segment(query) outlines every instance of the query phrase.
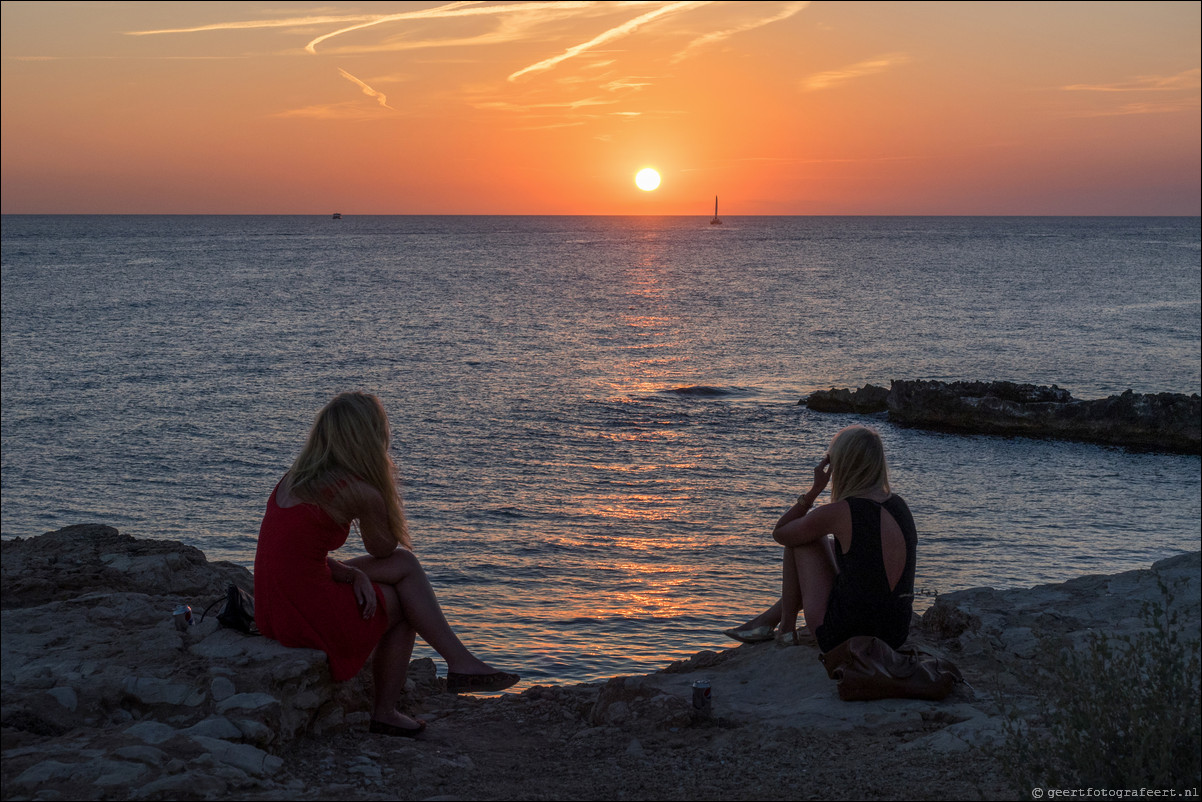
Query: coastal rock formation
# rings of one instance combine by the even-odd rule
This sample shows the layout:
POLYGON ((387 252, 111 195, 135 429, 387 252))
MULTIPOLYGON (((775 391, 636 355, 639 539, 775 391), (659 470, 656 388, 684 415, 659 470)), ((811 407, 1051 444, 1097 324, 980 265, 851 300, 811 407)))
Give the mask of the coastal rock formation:
POLYGON ((1179 453, 1202 453, 1202 397, 1171 393, 1137 394, 1130 391, 1098 400, 1076 400, 1063 388, 1001 382, 894 381, 888 391, 872 384, 855 391, 834 389, 814 392, 803 402, 816 411, 867 414, 888 411, 889 421, 904 425, 970 433, 1065 439, 1179 453))
POLYGON ((870 414, 886 411, 889 390, 875 385, 868 384, 858 390, 838 389, 832 388, 828 391, 816 391, 807 398, 805 404, 811 409, 822 412, 851 412, 861 414, 870 414))
POLYGON ((152 799, 703 798, 901 795, 910 798, 1008 798, 993 758, 971 746, 997 742, 1003 718, 990 692, 1000 687, 1018 707, 1029 709, 1035 666, 1050 648, 1075 647, 1092 631, 1138 632, 1142 604, 1161 600, 1161 585, 1174 590, 1176 625, 1192 639, 1199 635, 1199 553, 1159 561, 1152 568, 1023 590, 976 589, 941 596, 911 631, 913 645, 952 658, 982 694, 964 688, 942 702, 910 700, 841 703, 811 644, 785 649, 769 643, 701 653, 653 674, 571 686, 538 686, 493 698, 447 695, 430 659, 413 661, 404 707, 431 722, 424 738, 414 741, 366 734, 369 670, 349 683, 332 684, 323 654, 219 628, 212 617, 180 634, 170 613, 181 602, 200 610, 232 581, 250 588, 251 575, 235 565, 206 562, 202 553, 180 543, 130 539, 110 527, 81 525, 35 538, 3 541, 2 779, 4 799, 152 799), (691 707, 691 685, 705 678, 713 687, 713 713, 701 716, 691 707))
POLYGON ((150 796, 175 797, 194 787, 170 779, 198 760, 224 779, 197 787, 227 788, 231 782, 253 785, 278 773, 283 762, 270 752, 300 735, 361 724, 367 719, 366 673, 350 683, 333 684, 323 652, 288 648, 268 639, 221 628, 215 620, 219 605, 201 622, 204 606, 223 598, 230 582, 253 589, 251 572, 230 563, 208 563, 201 551, 177 542, 134 539, 106 526, 82 524, 34 538, 2 541, 2 709, 6 787, 31 789, 69 778, 72 790, 94 784, 105 788, 164 785, 150 796), (7 765, 15 750, 46 738, 69 740, 38 751, 42 759, 10 778, 7 765), (191 604, 197 622, 183 633, 175 628, 172 612, 178 604, 191 604), (81 741, 96 747, 80 751, 81 741))

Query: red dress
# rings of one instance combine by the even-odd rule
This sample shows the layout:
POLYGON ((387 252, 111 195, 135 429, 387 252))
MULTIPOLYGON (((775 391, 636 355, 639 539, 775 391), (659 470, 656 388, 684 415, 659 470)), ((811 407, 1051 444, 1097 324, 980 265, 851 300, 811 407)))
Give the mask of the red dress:
POLYGON ((269 499, 260 530, 254 567, 255 620, 260 632, 286 646, 320 649, 326 653, 334 681, 345 681, 357 675, 388 627, 382 591, 376 586, 377 608, 372 618, 364 620, 352 584, 334 582, 326 559, 328 553, 341 547, 347 540, 350 525, 339 525, 317 504, 301 503, 285 508, 276 503, 277 486, 269 499))

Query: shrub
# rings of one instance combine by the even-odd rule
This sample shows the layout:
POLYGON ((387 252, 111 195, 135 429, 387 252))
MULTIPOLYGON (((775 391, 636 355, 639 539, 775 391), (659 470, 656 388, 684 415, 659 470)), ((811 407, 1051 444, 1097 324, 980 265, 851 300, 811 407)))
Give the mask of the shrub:
POLYGON ((1147 628, 1134 635, 1110 636, 1092 632, 1084 649, 1066 652, 1050 669, 1036 694, 1041 707, 1033 721, 1025 721, 1012 711, 1006 720, 1000 758, 1009 777, 1024 798, 1035 787, 1115 789, 1196 789, 1199 785, 1202 738, 1200 734, 1200 644, 1197 633, 1182 633, 1170 591, 1161 583, 1162 602, 1144 605, 1143 615, 1147 628))

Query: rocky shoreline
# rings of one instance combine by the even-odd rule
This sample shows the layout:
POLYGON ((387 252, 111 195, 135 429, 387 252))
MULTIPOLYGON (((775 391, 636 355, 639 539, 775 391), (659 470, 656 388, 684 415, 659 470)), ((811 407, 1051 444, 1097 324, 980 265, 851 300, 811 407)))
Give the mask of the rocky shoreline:
POLYGON ((1202 398, 1197 394, 1137 394, 1131 391, 1097 400, 1077 400, 1062 388, 1003 382, 954 382, 893 380, 889 389, 869 384, 857 390, 835 389, 816 391, 800 402, 817 411, 868 414, 887 412, 889 420, 902 425, 968 433, 1065 439, 1176 453, 1202 454, 1202 398))
POLYGON ((180 634, 169 613, 180 602, 202 609, 232 582, 250 588, 250 573, 230 563, 210 563, 194 548, 168 541, 137 540, 100 525, 71 527, 34 538, 2 541, 2 765, 3 799, 567 799, 1014 798, 990 745, 998 743, 1005 718, 998 704, 1034 714, 1038 659, 1050 649, 1080 648, 1092 632, 1131 633, 1145 627, 1139 607, 1161 599, 1161 585, 1173 588, 1178 625, 1189 638, 1199 635, 1200 553, 1163 559, 1150 568, 1021 590, 975 589, 941 596, 912 629, 911 643, 957 662, 971 685, 941 702, 907 700, 843 703, 809 645, 781 649, 770 643, 699 654, 657 673, 583 685, 518 687, 519 692, 489 698, 447 695, 431 660, 414 661, 403 706, 431 723, 422 739, 411 741, 366 734, 369 671, 340 686, 331 683, 322 653, 292 648, 218 627, 213 616, 180 634), (714 716, 698 720, 690 705, 690 683, 702 676, 713 684, 714 716))

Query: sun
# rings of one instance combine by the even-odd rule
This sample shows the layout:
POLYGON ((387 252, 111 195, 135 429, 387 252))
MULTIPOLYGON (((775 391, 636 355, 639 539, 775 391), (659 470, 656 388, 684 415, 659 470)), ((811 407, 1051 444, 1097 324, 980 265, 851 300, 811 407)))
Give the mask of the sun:
POLYGON ((658 172, 651 168, 644 168, 637 173, 635 177, 635 182, 639 189, 646 191, 651 191, 656 189, 660 184, 661 178, 658 172))

